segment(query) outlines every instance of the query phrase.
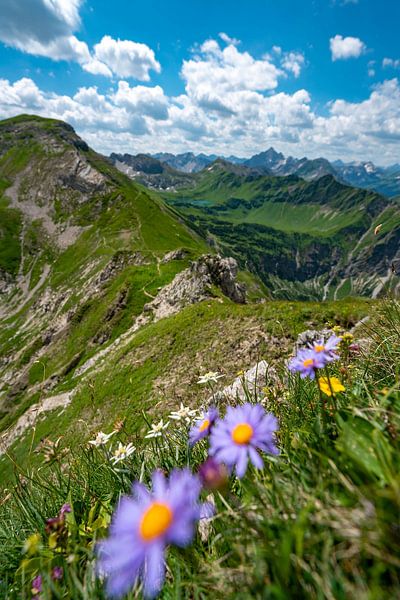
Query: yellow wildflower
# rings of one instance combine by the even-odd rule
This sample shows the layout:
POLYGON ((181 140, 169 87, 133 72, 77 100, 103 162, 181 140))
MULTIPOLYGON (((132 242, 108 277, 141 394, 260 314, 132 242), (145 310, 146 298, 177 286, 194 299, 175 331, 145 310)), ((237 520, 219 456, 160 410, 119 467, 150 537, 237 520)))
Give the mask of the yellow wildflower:
POLYGON ((343 330, 342 329, 340 326, 336 325, 331 328, 333 333, 339 336, 339 334, 341 334, 343 330))
POLYGON ((328 396, 332 396, 332 392, 336 393, 345 391, 345 388, 338 378, 334 377, 326 378, 328 377, 320 377, 318 380, 321 391, 328 396))
POLYGON ((347 332, 342 335, 342 337, 343 341, 348 342, 352 342, 354 338, 353 334, 349 333, 351 332, 347 332))
POLYGON ((32 555, 36 554, 39 550, 41 545, 41 537, 39 533, 37 533, 30 535, 25 541, 23 547, 23 552, 26 553, 31 556, 32 555))

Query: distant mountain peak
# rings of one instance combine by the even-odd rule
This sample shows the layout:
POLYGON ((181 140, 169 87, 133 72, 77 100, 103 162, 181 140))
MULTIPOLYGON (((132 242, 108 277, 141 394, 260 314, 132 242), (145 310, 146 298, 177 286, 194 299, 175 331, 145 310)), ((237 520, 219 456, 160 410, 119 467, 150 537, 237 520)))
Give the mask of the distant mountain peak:
POLYGON ((328 174, 333 176, 339 181, 361 188, 374 190, 387 196, 392 197, 400 194, 400 165, 394 165, 384 168, 378 167, 371 161, 359 161, 345 162, 341 160, 330 161, 323 157, 314 158, 286 156, 271 146, 266 150, 258 153, 247 159, 239 158, 233 155, 226 157, 219 157, 215 154, 209 155, 202 153, 196 155, 192 152, 188 152, 179 154, 161 153, 153 155, 153 157, 167 164, 177 171, 188 173, 195 173, 200 172, 219 158, 225 162, 225 170, 229 170, 226 163, 241 165, 252 170, 253 172, 281 176, 295 175, 309 181, 315 180, 328 174))

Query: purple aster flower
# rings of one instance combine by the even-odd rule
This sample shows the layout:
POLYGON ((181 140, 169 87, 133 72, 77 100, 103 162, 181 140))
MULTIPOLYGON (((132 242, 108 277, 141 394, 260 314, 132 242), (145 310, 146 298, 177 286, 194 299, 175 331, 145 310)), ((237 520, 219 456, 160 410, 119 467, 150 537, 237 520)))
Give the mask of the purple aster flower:
POLYGON ((143 582, 145 597, 154 597, 162 587, 165 569, 164 556, 165 547, 170 543, 183 547, 189 544, 195 534, 195 523, 200 519, 202 507, 199 501, 201 486, 200 480, 187 469, 173 469, 168 481, 161 471, 154 471, 152 478, 152 492, 142 484, 137 482, 133 486, 133 496, 123 496, 114 514, 110 529, 110 535, 108 539, 100 543, 97 548, 98 560, 98 573, 107 577, 107 592, 112 597, 122 597, 140 578, 143 582))
POLYGON ((230 468, 235 467, 237 476, 241 479, 247 470, 248 458, 256 468, 262 468, 264 464, 258 450, 262 450, 275 455, 279 452, 275 444, 274 434, 278 427, 278 422, 274 415, 265 412, 264 408, 259 404, 246 404, 236 407, 228 406, 225 418, 216 422, 211 432, 210 439, 210 454, 216 460, 224 463, 230 468))
POLYGON ((324 361, 324 365, 335 360, 339 358, 335 351, 342 339, 334 334, 332 334, 325 343, 323 339, 319 340, 313 344, 311 348, 315 353, 320 355, 324 361))
POLYGON ((213 457, 209 457, 199 468, 199 475, 202 482, 203 487, 211 490, 215 490, 223 488, 227 484, 228 480, 228 471, 225 465, 216 461, 213 457))
POLYGON ((301 378, 309 377, 314 380, 315 374, 316 369, 322 368, 326 365, 325 354, 316 352, 310 348, 304 348, 299 350, 297 354, 289 363, 288 367, 291 372, 299 372, 301 378))
POLYGON ((218 417, 218 411, 215 407, 210 407, 208 411, 204 413, 202 417, 196 421, 194 425, 191 429, 189 433, 189 442, 191 446, 192 446, 202 439, 206 437, 210 432, 211 428, 218 417))

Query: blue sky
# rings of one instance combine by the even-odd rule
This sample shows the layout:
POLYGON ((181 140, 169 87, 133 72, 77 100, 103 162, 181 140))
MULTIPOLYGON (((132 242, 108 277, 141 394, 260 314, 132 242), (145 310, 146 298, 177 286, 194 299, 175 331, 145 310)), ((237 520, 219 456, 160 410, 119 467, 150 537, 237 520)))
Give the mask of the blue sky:
POLYGON ((103 152, 203 151, 247 156, 272 146, 286 154, 349 160, 373 160, 379 164, 388 164, 400 161, 400 47, 398 35, 400 4, 399 0, 290 0, 204 1, 150 0, 146 2, 90 0, 0 0, 0 119, 27 111, 66 120, 96 149, 103 152))

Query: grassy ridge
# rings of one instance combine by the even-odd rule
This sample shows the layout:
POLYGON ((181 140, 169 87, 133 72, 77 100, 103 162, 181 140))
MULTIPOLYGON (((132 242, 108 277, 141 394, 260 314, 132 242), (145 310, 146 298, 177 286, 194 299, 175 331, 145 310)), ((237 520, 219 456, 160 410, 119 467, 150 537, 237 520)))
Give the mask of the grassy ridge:
MULTIPOLYGON (((23 438, 19 438, 10 450, 11 461, 4 457, 0 458, 0 474, 2 482, 12 477, 13 465, 26 465, 31 444, 37 445, 42 438, 50 436, 54 440, 62 433, 66 446, 73 447, 93 435, 95 428, 110 428, 115 420, 126 415, 127 421, 134 431, 140 431, 144 424, 139 417, 141 410, 159 406, 173 406, 176 394, 192 404, 199 404, 198 389, 195 383, 198 372, 216 369, 222 370, 228 378, 234 378, 238 369, 254 362, 267 352, 275 360, 286 355, 297 334, 307 326, 320 327, 327 323, 339 323, 345 326, 351 326, 370 312, 369 301, 334 302, 321 304, 276 302, 264 304, 236 305, 222 297, 188 307, 175 316, 148 325, 137 332, 132 341, 110 357, 99 372, 93 372, 79 388, 71 404, 60 414, 59 410, 53 411, 37 424, 33 433, 29 428, 23 438)), ((63 341, 58 350, 43 357, 29 369, 31 382, 39 382, 74 357, 83 340, 90 340, 97 323, 112 302, 112 296, 107 296, 77 316, 68 339, 63 341)), ((7 413, 0 422, 3 430, 12 425, 20 415, 43 395, 39 388, 38 392, 21 396, 14 412, 7 413)), ((75 388, 80 380, 73 378, 73 369, 60 382, 50 395, 75 388)), ((123 319, 132 319, 129 300, 119 323, 114 324, 115 332, 123 329, 123 319)), ((80 364, 94 352, 96 346, 88 344, 80 364)), ((114 285, 120 290, 118 280, 114 285)))
MULTIPOLYGON (((391 600, 396 597, 400 583, 400 547, 398 535, 398 516, 400 509, 400 476, 397 457, 399 451, 400 405, 399 387, 400 306, 390 302, 374 313, 364 333, 372 340, 365 352, 353 357, 344 349, 332 372, 344 382, 346 390, 336 398, 336 405, 328 398, 329 413, 323 413, 315 382, 288 375, 282 362, 278 381, 269 381, 262 401, 279 419, 279 457, 267 459, 263 471, 250 470, 241 482, 232 476, 228 492, 214 494, 217 511, 204 537, 197 536, 192 546, 182 551, 172 547, 168 552, 167 580, 160 597, 165 599, 180 598, 266 598, 279 600, 289 598, 325 598, 343 600, 350 598, 391 600)), ((16 598, 29 591, 34 576, 41 572, 45 589, 59 596, 93 599, 104 598, 102 582, 94 578, 93 550, 96 541, 106 535, 112 511, 120 495, 129 493, 131 481, 138 478, 147 483, 154 467, 170 470, 174 466, 188 465, 195 471, 206 456, 206 444, 201 444, 189 455, 185 428, 177 424, 170 428, 166 443, 147 442, 129 418, 117 437, 123 442, 134 441, 138 452, 117 469, 102 451, 84 449, 67 453, 62 443, 45 462, 43 452, 35 457, 41 468, 22 472, 0 508, 0 537, 6 550, 0 558, 0 578, 5 598, 16 598), (44 529, 46 518, 55 516, 65 501, 71 502, 73 511, 67 520, 65 537, 50 541, 44 529), (53 565, 63 566, 64 576, 60 583, 51 582, 49 575, 53 565), (36 532, 41 536, 40 542, 31 540, 21 555, 21 548, 27 537, 36 532)), ((148 417, 153 420, 167 414, 167 406, 148 417)), ((93 403, 98 403, 100 390, 96 386, 93 390, 93 403)), ((130 599, 141 597, 139 589, 128 595, 130 599)))
POLYGON ((89 149, 65 123, 40 118, 22 117, 0 122, 0 135, 3 153, 0 158, 0 267, 13 277, 20 271, 27 277, 26 286, 29 293, 40 280, 47 264, 50 270, 40 289, 18 308, 18 299, 24 297, 17 286, 7 302, 15 301, 16 312, 9 318, 3 317, 0 332, 0 375, 6 376, 1 384, 0 431, 7 429, 42 395, 42 380, 51 378, 54 394, 67 385, 74 386, 70 379, 77 367, 128 329, 152 297, 192 260, 208 250, 205 242, 188 229, 160 199, 118 172, 108 161, 89 149), (44 190, 41 183, 46 178, 53 193, 46 197, 47 213, 59 227, 78 226, 83 228, 76 241, 66 249, 58 245, 57 232, 52 236, 45 232, 40 219, 33 221, 8 207, 7 190, 17 178, 23 198, 29 193, 29 202, 42 206, 44 190), (78 158, 106 178, 106 185, 80 199, 77 190, 82 188, 82 181, 67 179, 67 184, 60 182, 70 168, 73 173, 78 158), (186 251, 185 260, 161 264, 161 260, 166 253, 179 248, 186 251), (23 229, 23 246, 21 254, 20 234, 23 229))

